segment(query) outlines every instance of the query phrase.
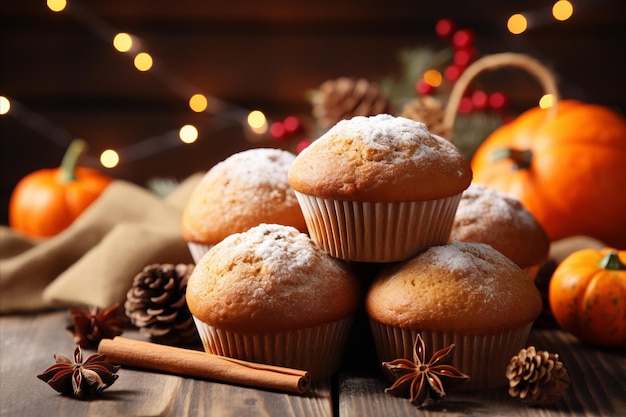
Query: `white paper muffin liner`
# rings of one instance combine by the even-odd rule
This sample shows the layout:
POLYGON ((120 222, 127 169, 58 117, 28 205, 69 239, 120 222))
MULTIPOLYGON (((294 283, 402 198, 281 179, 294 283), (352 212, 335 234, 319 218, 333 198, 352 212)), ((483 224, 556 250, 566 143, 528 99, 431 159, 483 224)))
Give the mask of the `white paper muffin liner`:
POLYGON ((529 323, 520 327, 496 333, 479 335, 465 335, 453 332, 418 331, 385 325, 370 318, 370 323, 377 352, 380 363, 402 358, 413 360, 413 347, 419 332, 425 343, 428 359, 437 351, 447 347, 454 343, 455 347, 452 365, 469 376, 471 380, 455 388, 462 391, 479 391, 493 389, 507 385, 508 381, 505 376, 505 371, 512 357, 525 347, 533 322, 529 323))
POLYGON ((187 242, 188 247, 191 255, 196 265, 200 260, 214 245, 210 245, 191 242, 187 242))
POLYGON ((349 261, 376 262, 392 262, 408 259, 429 247, 447 243, 451 233, 454 219, 462 194, 436 200, 408 202, 364 202, 342 201, 317 197, 296 192, 310 235, 314 242, 332 256, 349 261))
POLYGON ((194 321, 206 352, 253 362, 268 364, 308 371, 313 379, 317 380, 329 377, 338 370, 348 338, 353 316, 338 321, 309 328, 290 330, 272 333, 249 333, 235 332, 216 328, 194 317, 194 321))

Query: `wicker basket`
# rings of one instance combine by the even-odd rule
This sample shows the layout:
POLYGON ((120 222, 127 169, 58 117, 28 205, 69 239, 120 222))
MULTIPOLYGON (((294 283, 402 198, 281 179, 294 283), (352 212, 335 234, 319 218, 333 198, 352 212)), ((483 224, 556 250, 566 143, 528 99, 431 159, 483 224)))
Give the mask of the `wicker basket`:
MULTIPOLYGON (((454 85, 449 96, 444 115, 443 126, 452 132, 458 112, 458 108, 463 95, 465 91, 470 84, 480 73, 490 70, 496 70, 505 67, 516 67, 525 70, 538 79, 545 93, 552 96, 553 102, 548 112, 546 121, 553 119, 556 115, 560 95, 557 86, 556 80, 552 72, 537 60, 527 55, 518 53, 499 53, 482 57, 475 61, 470 65, 465 70, 454 85)), ((453 135, 451 135, 450 140, 453 141, 453 135)))

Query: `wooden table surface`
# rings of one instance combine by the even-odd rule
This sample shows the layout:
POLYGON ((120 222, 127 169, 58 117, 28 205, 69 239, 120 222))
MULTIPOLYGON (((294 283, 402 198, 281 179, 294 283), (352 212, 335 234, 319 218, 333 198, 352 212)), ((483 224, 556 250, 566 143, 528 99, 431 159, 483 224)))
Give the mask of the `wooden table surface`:
MULTIPOLYGON (((389 385, 379 373, 372 343, 362 321, 358 321, 340 372, 331 379, 315 382, 309 392, 303 395, 267 391, 137 369, 121 368, 117 382, 92 400, 79 400, 62 396, 35 376, 54 363, 53 354, 62 353, 70 357, 75 347, 71 335, 64 328, 69 322, 68 312, 64 310, 32 315, 10 315, 0 317, 0 415, 33 417, 48 416, 320 416, 364 417, 427 416, 626 416, 626 355, 624 351, 595 348, 582 343, 570 335, 555 329, 533 329, 528 343, 559 354, 569 371, 573 382, 563 398, 552 406, 545 408, 532 408, 509 396, 506 388, 472 394, 452 392, 442 401, 424 409, 415 408, 405 399, 395 398, 383 392, 389 385)), ((124 333, 125 337, 142 339, 138 332, 129 330, 124 333)), ((95 352, 84 349, 85 356, 95 352)))

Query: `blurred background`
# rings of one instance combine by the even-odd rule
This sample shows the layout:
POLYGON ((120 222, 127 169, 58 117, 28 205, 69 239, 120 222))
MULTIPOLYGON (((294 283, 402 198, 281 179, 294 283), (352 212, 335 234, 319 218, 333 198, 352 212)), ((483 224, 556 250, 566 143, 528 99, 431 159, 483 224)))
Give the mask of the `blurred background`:
MULTIPOLYGON (((562 22, 552 17, 553 0, 502 1, 336 0, 297 1, 285 0, 243 1, 70 0, 65 2, 38 0, 0 0, 0 95, 6 98, 0 122, 0 221, 6 225, 9 196, 19 180, 32 171, 57 166, 72 138, 86 139, 90 148, 80 164, 94 167, 115 178, 147 186, 154 178, 178 181, 208 168, 235 152, 258 146, 280 147, 296 152, 303 140, 314 140, 320 133, 312 116, 311 94, 324 82, 340 77, 363 78, 371 82, 399 87, 402 98, 447 92, 444 87, 421 90, 413 64, 436 67, 450 86, 454 80, 445 70, 455 63, 454 51, 462 46, 453 34, 464 30, 473 58, 500 52, 520 52, 538 59, 556 75, 561 96, 609 106, 622 113, 626 110, 625 53, 626 3, 619 0, 573 1, 573 15, 562 22), (260 134, 251 132, 247 117, 252 110, 260 110, 268 120, 267 127, 295 115, 298 131, 288 135, 275 131, 260 134), (506 26, 510 17, 519 12, 527 18, 527 30, 513 35, 506 26), (133 42, 128 52, 120 52, 112 45, 115 34, 129 33, 133 42), (178 137, 181 126, 193 125, 199 134, 193 143, 183 144, 178 137), (120 163, 111 168, 102 167, 99 156, 108 148, 116 151, 120 163), (134 60, 139 52, 149 53, 152 63, 134 60), (189 99, 197 93, 207 100, 191 105, 189 99), (438 23, 445 19, 453 27, 447 32, 438 23)), ((543 89, 531 76, 520 71, 500 70, 479 78, 474 89, 503 93, 507 103, 496 110, 502 122, 537 104, 543 89)))

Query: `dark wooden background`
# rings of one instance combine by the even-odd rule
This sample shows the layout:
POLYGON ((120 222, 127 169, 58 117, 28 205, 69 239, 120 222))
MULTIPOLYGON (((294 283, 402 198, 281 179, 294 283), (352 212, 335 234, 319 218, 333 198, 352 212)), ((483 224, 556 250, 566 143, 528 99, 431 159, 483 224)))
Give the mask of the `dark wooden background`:
MULTIPOLYGON (((232 153, 254 146, 294 146, 290 143, 249 143, 240 126, 223 117, 192 113, 187 106, 188 92, 172 85, 181 80, 203 92, 245 109, 261 108, 272 120, 292 114, 310 115, 311 108, 306 94, 325 80, 342 76, 364 77, 374 81, 401 72, 398 56, 401 49, 424 46, 439 50, 449 45, 449 41, 437 37, 433 28, 439 19, 451 18, 458 26, 474 30, 480 54, 509 51, 528 53, 552 68, 559 78, 559 88, 564 97, 602 104, 624 112, 626 105, 624 28, 626 24, 626 3, 619 0, 574 1, 575 15, 567 22, 556 22, 548 15, 553 1, 526 0, 512 1, 327 0, 305 1, 280 0, 242 1, 69 0, 70 10, 53 14, 42 0, 0 0, 0 94, 17 101, 31 114, 29 124, 11 115, 0 117, 0 159, 1 195, 0 220, 6 224, 9 195, 19 179, 36 169, 58 165, 68 137, 80 137, 88 140, 91 150, 85 163, 97 166, 96 159, 105 148, 121 148, 194 122, 202 133, 194 145, 176 147, 144 159, 122 164, 107 174, 141 184, 154 177, 167 177, 180 180, 195 172, 206 170, 232 153), (136 72, 128 56, 115 51, 103 35, 112 30, 129 32, 138 36, 155 58, 155 70, 147 73, 136 72), (510 14, 529 10, 546 21, 521 36, 509 35, 504 26, 510 14)), ((511 109, 520 110, 532 106, 539 93, 525 82, 515 82, 509 77, 499 83, 511 99, 511 109)))

